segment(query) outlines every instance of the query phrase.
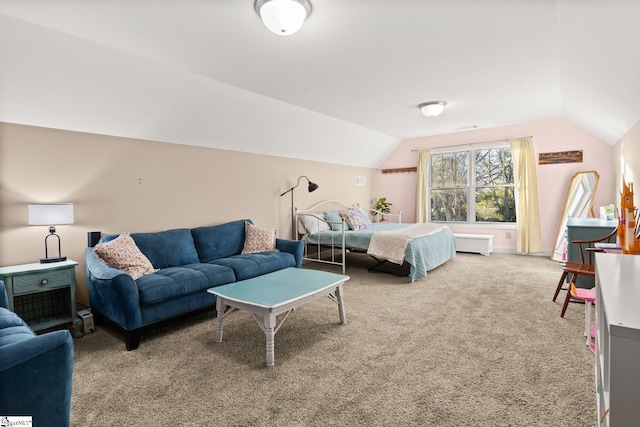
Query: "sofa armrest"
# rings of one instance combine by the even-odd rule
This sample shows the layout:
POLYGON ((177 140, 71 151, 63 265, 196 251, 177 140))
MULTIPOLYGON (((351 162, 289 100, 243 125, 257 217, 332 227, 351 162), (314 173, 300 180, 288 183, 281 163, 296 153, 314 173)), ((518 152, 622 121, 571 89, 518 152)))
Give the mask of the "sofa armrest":
POLYGON ((5 307, 3 308, 9 309, 9 305, 8 296, 4 283, 1 279, 0 282, 0 307, 5 307))
POLYGON ((109 266, 98 258, 92 248, 86 248, 85 253, 87 286, 92 309, 105 316, 126 330, 136 329, 142 325, 138 287, 133 278, 127 273, 109 266))
POLYGON ((301 268, 304 249, 304 245, 303 241, 292 240, 286 239, 276 239, 276 247, 279 251, 283 252, 287 252, 293 254, 295 259, 296 265, 297 268, 301 268))
POLYGON ((0 397, 0 414, 23 415, 31 415, 34 425, 69 426, 72 391, 72 379, 74 350, 72 337, 68 330, 60 330, 36 336, 9 344, 0 347, 0 397))

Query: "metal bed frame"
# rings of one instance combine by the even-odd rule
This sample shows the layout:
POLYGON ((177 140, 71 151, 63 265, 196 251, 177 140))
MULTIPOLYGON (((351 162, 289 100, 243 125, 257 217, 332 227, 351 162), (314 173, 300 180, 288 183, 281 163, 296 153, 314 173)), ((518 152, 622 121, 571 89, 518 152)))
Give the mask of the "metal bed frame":
MULTIPOLYGON (((305 241, 303 259, 309 261, 342 266, 342 275, 346 272, 346 252, 366 253, 366 250, 350 247, 345 244, 345 218, 341 214, 341 221, 337 222, 325 221, 323 214, 326 212, 341 212, 349 208, 361 208, 358 204, 350 205, 334 200, 329 200, 318 203, 308 209, 302 210, 295 208, 295 233, 296 239, 305 241), (323 223, 330 227, 338 224, 342 225, 342 231, 339 237, 332 237, 331 244, 310 243, 304 239, 306 232, 301 232, 301 226, 304 227, 303 220, 306 217, 313 217, 312 221, 317 221, 317 225, 323 223)), ((401 212, 396 214, 385 214, 375 209, 368 209, 362 208, 364 212, 373 217, 375 214, 396 219, 398 223, 401 223, 401 212)), ((385 262, 375 259, 380 263, 385 262)))

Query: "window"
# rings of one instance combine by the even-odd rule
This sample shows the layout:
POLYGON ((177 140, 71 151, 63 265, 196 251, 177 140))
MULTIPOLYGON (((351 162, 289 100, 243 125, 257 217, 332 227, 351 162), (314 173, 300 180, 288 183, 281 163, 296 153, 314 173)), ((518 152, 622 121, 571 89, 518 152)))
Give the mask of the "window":
POLYGON ((431 221, 440 222, 493 223, 511 223, 516 221, 513 173, 513 165, 510 148, 507 143, 496 143, 489 146, 485 145, 463 150, 439 150, 431 153, 430 202, 431 221))

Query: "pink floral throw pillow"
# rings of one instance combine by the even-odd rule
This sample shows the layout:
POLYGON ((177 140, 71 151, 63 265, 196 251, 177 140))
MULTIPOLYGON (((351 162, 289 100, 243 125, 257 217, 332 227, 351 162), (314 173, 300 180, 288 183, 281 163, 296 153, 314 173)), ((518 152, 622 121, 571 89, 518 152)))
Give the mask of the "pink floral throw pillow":
POLYGON ((135 280, 147 274, 151 274, 157 271, 146 256, 141 252, 128 232, 123 232, 116 238, 108 242, 98 244, 93 248, 98 257, 111 267, 124 271, 132 276, 135 280))
POLYGON ((276 251, 276 245, 277 229, 273 228, 267 229, 261 229, 248 222, 245 222, 245 230, 246 234, 244 247, 241 253, 243 254, 272 251, 276 251))
POLYGON ((351 229, 355 230, 359 230, 366 229, 370 227, 364 220, 360 213, 355 209, 349 208, 342 213, 345 218, 345 220, 351 229))

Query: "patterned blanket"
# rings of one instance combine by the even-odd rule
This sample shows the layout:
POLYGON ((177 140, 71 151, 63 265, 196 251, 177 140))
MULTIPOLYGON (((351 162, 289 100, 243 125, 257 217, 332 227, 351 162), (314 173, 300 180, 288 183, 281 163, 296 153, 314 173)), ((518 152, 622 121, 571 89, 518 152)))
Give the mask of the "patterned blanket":
POLYGON ((448 227, 446 225, 423 223, 416 223, 400 229, 391 231, 380 231, 375 233, 371 238, 367 254, 390 261, 397 264, 402 265, 404 261, 406 250, 408 245, 413 239, 437 233, 448 227))

